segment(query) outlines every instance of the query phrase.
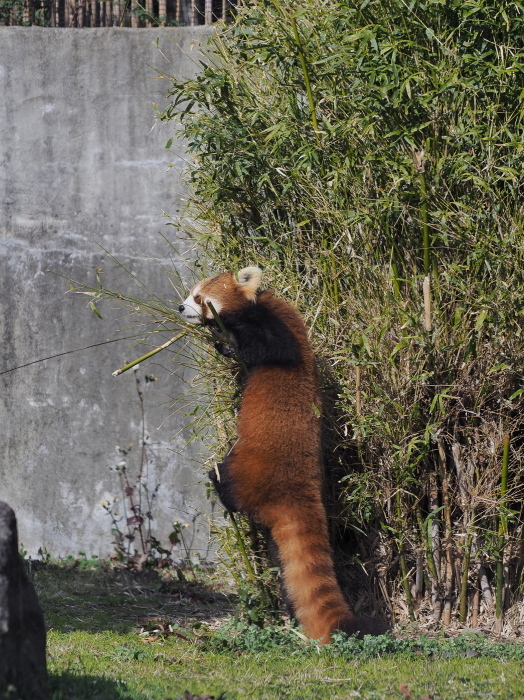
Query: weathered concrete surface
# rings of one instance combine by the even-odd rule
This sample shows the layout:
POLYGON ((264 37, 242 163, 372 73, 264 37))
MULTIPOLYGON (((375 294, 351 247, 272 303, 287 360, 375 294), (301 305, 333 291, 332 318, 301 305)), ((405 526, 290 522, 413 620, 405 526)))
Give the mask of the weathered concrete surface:
POLYGON ((46 669, 46 633, 43 614, 34 588, 27 576, 19 554, 16 517, 12 509, 5 503, 0 501, 0 697, 22 697, 28 700, 42 700, 48 696, 46 689, 47 674, 46 669), (9 691, 10 686, 16 688, 16 695, 9 691))
MULTIPOLYGON (((103 267, 107 278, 115 269, 101 254, 99 245, 115 256, 152 291, 164 298, 177 299, 159 263, 151 258, 166 258, 167 247, 159 232, 173 239, 177 230, 167 226, 161 212, 176 213, 185 190, 176 174, 184 153, 170 154, 164 147, 174 127, 154 123, 153 101, 161 105, 166 84, 153 69, 189 76, 197 68, 203 29, 187 28, 167 30, 1 28, 0 39, 0 370, 118 336, 116 330, 130 324, 107 304, 101 307, 103 321, 87 310, 86 298, 67 294, 67 282, 49 271, 74 279, 95 282, 95 269, 103 267), (158 37, 162 53, 153 44, 158 37), (167 173, 169 160, 175 167, 167 173)), ((99 504, 118 491, 116 475, 106 469, 120 460, 114 445, 137 444, 140 416, 132 372, 115 379, 110 374, 125 361, 145 352, 143 347, 131 351, 129 340, 51 360, 0 376, 0 499, 8 501, 17 512, 21 540, 33 555, 43 545, 54 555, 76 554, 80 549, 88 554, 107 555, 111 549, 110 520, 99 504)), ((169 375, 173 367, 164 357, 147 368, 160 379, 149 387, 147 423, 154 455, 149 466, 149 486, 161 485, 154 511, 156 534, 165 538, 172 518, 196 523, 187 535, 193 549, 206 553, 208 526, 201 514, 208 508, 195 460, 198 444, 185 448, 184 417, 170 414, 168 396, 178 396, 188 388, 182 379, 169 375)), ((130 289, 130 279, 117 273, 115 283, 130 289)))

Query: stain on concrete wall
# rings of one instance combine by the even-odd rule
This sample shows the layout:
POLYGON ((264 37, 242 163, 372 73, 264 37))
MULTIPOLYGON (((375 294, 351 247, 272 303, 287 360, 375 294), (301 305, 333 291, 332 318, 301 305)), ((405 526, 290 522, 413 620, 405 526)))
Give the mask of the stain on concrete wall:
MULTIPOLYGON (((97 267, 129 290, 130 280, 103 257, 102 248, 110 252, 156 295, 177 301, 160 263, 170 264, 162 234, 172 239, 176 231, 161 214, 177 212, 185 195, 177 170, 184 160, 181 145, 174 155, 164 149, 173 127, 154 123, 153 102, 161 105, 167 84, 154 69, 178 75, 192 75, 198 67, 199 49, 206 30, 189 28, 162 30, 1 28, 0 53, 0 371, 39 358, 113 338, 130 322, 108 304, 102 306, 103 321, 87 310, 86 298, 67 293, 67 282, 57 275, 93 283, 97 267), (175 167, 167 173, 169 160, 175 167), (162 53, 155 46, 158 37, 162 53)), ((77 554, 80 550, 105 557, 111 550, 110 520, 99 504, 117 492, 117 476, 106 468, 120 461, 114 445, 138 444, 140 411, 132 372, 113 379, 110 372, 145 349, 131 351, 129 340, 57 358, 0 376, 0 499, 8 502, 17 512, 21 540, 33 555, 43 545, 54 555, 77 554)), ((208 546, 207 502, 198 463, 199 442, 186 446, 188 437, 181 414, 170 415, 170 397, 185 393, 192 374, 172 376, 173 366, 163 357, 146 368, 160 379, 149 386, 147 394, 147 428, 151 436, 150 485, 161 484, 155 509, 155 531, 164 538, 174 517, 193 525, 187 532, 189 547, 205 556, 208 546)))

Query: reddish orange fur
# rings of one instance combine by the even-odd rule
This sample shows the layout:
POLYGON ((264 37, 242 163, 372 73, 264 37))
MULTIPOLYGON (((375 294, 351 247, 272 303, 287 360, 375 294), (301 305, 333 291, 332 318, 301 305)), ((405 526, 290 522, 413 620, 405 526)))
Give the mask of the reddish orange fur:
MULTIPOLYGON (((294 307, 266 291, 259 293, 256 303, 265 305, 289 328, 299 347, 301 362, 294 367, 260 366, 251 372, 244 388, 238 420, 238 440, 226 459, 235 499, 242 511, 269 528, 278 547, 284 583, 296 615, 307 636, 328 643, 334 630, 343 628, 351 632, 365 631, 345 600, 336 579, 325 511, 322 501, 321 420, 315 412, 322 404, 314 355, 302 318, 294 307)), ((231 272, 201 282, 199 290, 202 296, 220 304, 223 313, 240 310, 243 305, 250 304, 231 272)))

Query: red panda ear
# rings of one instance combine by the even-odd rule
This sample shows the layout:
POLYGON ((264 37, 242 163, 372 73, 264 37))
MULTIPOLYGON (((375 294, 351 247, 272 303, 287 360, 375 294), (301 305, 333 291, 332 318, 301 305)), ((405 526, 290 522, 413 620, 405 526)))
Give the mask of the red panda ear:
POLYGON ((239 284, 241 287, 247 298, 253 301, 256 299, 256 295, 261 283, 262 272, 258 267, 250 266, 239 271, 237 275, 239 284))

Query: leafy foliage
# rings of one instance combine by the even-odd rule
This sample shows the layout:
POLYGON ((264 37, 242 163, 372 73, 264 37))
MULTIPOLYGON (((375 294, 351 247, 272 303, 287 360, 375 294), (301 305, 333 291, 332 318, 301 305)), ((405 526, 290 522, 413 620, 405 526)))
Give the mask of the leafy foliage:
MULTIPOLYGON (((264 268, 267 283, 300 307, 310 326, 325 386, 326 456, 329 495, 342 513, 336 546, 372 575, 369 584, 349 566, 353 603, 367 586, 367 606, 373 608, 382 599, 393 618, 430 614, 435 621, 492 619, 495 598, 497 623, 522 594, 522 405, 524 390, 522 311, 524 249, 522 235, 524 8, 520 2, 397 0, 307 0, 298 12, 285 0, 255 0, 241 7, 234 25, 218 31, 211 39, 207 61, 194 80, 172 79, 171 101, 162 118, 176 121, 193 157, 187 174, 195 196, 191 204, 195 238, 216 270, 257 264, 264 268)), ((220 439, 234 439, 234 415, 220 412, 220 439)))
POLYGON ((52 4, 51 0, 33 0, 29 2, 26 0, 0 0, 0 25, 15 26, 51 26, 51 20, 52 4))

